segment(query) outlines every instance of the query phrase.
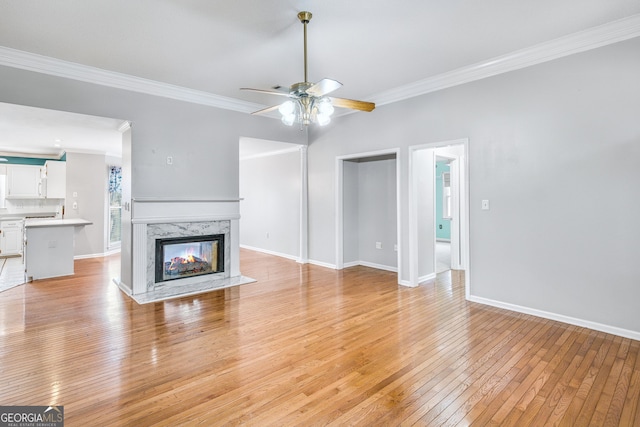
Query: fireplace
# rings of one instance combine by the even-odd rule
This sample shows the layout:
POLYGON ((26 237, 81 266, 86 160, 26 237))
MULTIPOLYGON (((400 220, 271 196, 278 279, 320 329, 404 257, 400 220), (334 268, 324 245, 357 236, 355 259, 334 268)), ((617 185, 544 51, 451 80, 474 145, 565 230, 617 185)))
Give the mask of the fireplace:
POLYGON ((211 235, 165 238, 156 238, 155 243, 155 282, 157 283, 197 276, 224 272, 224 234, 213 234, 211 235))

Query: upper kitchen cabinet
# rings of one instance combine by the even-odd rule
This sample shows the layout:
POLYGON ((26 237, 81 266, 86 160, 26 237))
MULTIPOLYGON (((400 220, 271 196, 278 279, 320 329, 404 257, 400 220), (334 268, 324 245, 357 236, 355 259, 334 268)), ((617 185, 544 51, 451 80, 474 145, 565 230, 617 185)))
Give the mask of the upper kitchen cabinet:
POLYGON ((46 187, 45 198, 53 198, 64 199, 66 196, 66 162, 51 160, 46 160, 44 168, 44 172, 46 179, 46 187))
POLYGON ((7 165, 7 186, 6 199, 36 198, 43 198, 44 196, 41 177, 42 173, 40 166, 24 165, 7 165))
POLYGON ((35 198, 64 199, 66 196, 66 162, 50 160, 47 160, 44 166, 22 165, 6 165, 6 199, 30 199, 35 198))

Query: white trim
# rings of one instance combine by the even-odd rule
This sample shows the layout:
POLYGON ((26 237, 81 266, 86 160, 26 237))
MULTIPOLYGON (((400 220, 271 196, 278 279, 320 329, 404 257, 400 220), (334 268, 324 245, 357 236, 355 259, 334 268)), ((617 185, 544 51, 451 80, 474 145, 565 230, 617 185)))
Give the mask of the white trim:
POLYGON ((287 254, 274 251, 256 247, 240 244, 240 248, 241 248, 257 252, 263 253, 280 257, 296 261, 296 262, 300 262, 299 257, 292 255, 287 254))
POLYGON ((436 142, 412 146, 408 147, 408 161, 409 165, 408 178, 409 185, 408 190, 409 222, 408 226, 409 230, 408 234, 409 244, 409 281, 405 286, 417 287, 421 281, 418 275, 418 246, 417 231, 418 227, 417 210, 417 189, 414 180, 416 179, 415 174, 414 155, 417 151, 425 149, 435 149, 448 146, 459 145, 463 145, 464 149, 463 159, 464 163, 459 166, 464 169, 465 179, 464 186, 464 190, 460 197, 465 199, 465 207, 464 212, 460 209, 460 223, 466 244, 462 254, 464 259, 462 263, 465 268, 465 295, 469 297, 470 287, 470 237, 469 230, 470 226, 469 205, 470 194, 469 187, 469 138, 462 138, 460 139, 436 142))
POLYGON ((76 80, 99 85, 178 100, 193 103, 246 113, 250 113, 266 107, 260 104, 252 103, 197 90, 133 76, 41 55, 0 46, 0 65, 76 80))
POLYGON ((343 264, 343 268, 347 268, 357 266, 362 266, 381 270, 393 272, 398 272, 398 267, 384 265, 360 260, 361 261, 354 261, 343 264))
MULTIPOLYGON (((640 14, 635 14, 624 18, 499 56, 375 94, 369 97, 378 106, 389 104, 447 88, 534 65, 626 40, 640 36, 640 14)), ((266 106, 210 93, 133 76, 23 51, 0 46, 0 65, 126 90, 246 113, 251 113, 266 107, 266 106)))
POLYGON ((240 214, 221 214, 219 215, 196 216, 166 217, 141 217, 131 220, 132 224, 143 224, 164 223, 168 223, 172 222, 176 223, 193 222, 223 221, 226 220, 240 220, 240 214))
POLYGON ((309 232, 308 223, 308 206, 309 202, 308 189, 308 147, 303 145, 299 147, 300 159, 300 205, 299 244, 299 257, 298 262, 304 264, 308 263, 308 236, 309 232))
POLYGON ((309 259, 308 262, 310 264, 318 266, 332 269, 337 270, 336 265, 320 261, 309 259))
POLYGON ((335 222, 335 268, 341 271, 344 267, 344 235, 343 200, 344 196, 343 192, 344 166, 344 159, 340 157, 336 157, 335 169, 336 173, 335 180, 335 222))
POLYGON ((494 307, 556 321, 586 328, 640 341, 640 332, 625 329, 586 320, 563 315, 513 304, 503 302, 476 296, 468 295, 467 300, 473 302, 494 307))
POLYGON ((242 161, 253 159, 266 157, 294 152, 298 152, 302 147, 307 147, 304 145, 297 145, 297 144, 292 147, 279 150, 272 151, 255 154, 250 155, 238 158, 242 161))
POLYGON ((74 256, 74 260, 86 259, 104 257, 110 256, 121 252, 121 250, 119 246, 118 248, 106 251, 107 252, 91 254, 80 255, 76 255, 74 256))
POLYGON ((640 13, 631 16, 545 42, 509 53, 414 82, 379 93, 371 97, 378 106, 392 103, 463 84, 542 63, 640 36, 640 13))
POLYGON ((435 272, 422 276, 421 275, 418 279, 418 283, 421 284, 427 281, 431 280, 436 279, 437 275, 437 273, 435 272))
POLYGON ((221 203, 238 202, 243 200, 239 198, 237 199, 221 199, 199 198, 192 198, 188 197, 180 198, 173 197, 169 198, 155 197, 138 197, 136 198, 132 198, 132 201, 139 203, 221 203))
POLYGON ((118 131, 122 133, 123 133, 131 129, 131 122, 129 121, 125 121, 118 127, 118 131))

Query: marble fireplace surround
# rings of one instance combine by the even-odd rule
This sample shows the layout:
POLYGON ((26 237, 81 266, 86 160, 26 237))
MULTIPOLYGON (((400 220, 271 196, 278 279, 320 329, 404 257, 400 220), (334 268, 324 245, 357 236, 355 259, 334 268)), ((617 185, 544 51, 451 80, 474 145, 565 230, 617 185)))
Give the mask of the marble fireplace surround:
POLYGON ((141 304, 203 293, 220 289, 225 289, 253 282, 256 280, 241 275, 239 267, 239 200, 201 200, 135 199, 132 203, 132 282, 131 290, 123 288, 124 292, 141 304), (224 272, 185 278, 155 283, 155 239, 161 238, 197 236, 211 234, 225 234, 224 261, 224 272))

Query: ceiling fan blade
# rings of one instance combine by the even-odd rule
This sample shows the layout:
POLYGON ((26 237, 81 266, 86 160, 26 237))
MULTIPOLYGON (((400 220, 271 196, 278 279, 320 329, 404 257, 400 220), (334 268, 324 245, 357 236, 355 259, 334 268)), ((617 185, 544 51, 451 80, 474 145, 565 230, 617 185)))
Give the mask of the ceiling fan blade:
POLYGON ((281 105, 277 105, 269 107, 268 107, 254 112, 250 114, 255 115, 264 114, 275 110, 279 108, 280 106, 281 105))
POLYGON ((325 78, 314 84, 306 90, 306 93, 312 96, 320 97, 325 95, 336 90, 343 85, 339 82, 332 79, 325 78))
POLYGON ((353 109, 362 111, 371 112, 375 107, 375 103, 341 98, 330 97, 331 102, 334 107, 345 108, 353 109))
POLYGON ((251 88, 240 88, 240 90, 250 91, 269 94, 289 97, 289 92, 284 92, 276 90, 257 89, 251 88))

